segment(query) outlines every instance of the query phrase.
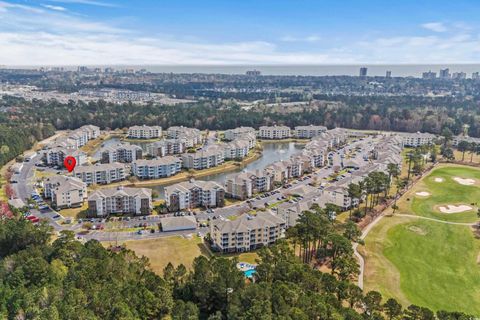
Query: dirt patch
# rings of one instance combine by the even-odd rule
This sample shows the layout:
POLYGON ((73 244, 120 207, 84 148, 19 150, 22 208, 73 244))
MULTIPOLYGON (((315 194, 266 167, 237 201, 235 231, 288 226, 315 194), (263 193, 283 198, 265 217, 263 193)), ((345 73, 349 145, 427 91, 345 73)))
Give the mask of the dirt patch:
POLYGON ((472 210, 473 209, 471 206, 465 205, 447 205, 443 206, 439 206, 438 209, 440 211, 443 213, 451 214, 452 213, 458 213, 472 210))
POLYGON ((424 229, 418 226, 413 225, 406 228, 408 229, 408 230, 420 235, 424 236, 425 235, 429 233, 424 229))
POLYGON ((423 197, 427 197, 431 195, 430 193, 425 191, 420 191, 422 192, 416 192, 416 195, 419 196, 423 197))
POLYGON ((462 185, 466 185, 468 186, 476 184, 474 179, 466 178, 454 177, 453 180, 462 185))

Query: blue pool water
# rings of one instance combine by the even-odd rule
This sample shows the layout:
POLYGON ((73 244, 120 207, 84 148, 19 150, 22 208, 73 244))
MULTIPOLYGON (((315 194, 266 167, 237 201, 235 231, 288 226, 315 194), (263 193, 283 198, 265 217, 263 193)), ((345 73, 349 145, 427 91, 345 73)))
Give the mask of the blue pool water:
POLYGON ((256 272, 256 270, 255 269, 252 269, 244 271, 245 276, 248 278, 254 277, 253 276, 256 272))

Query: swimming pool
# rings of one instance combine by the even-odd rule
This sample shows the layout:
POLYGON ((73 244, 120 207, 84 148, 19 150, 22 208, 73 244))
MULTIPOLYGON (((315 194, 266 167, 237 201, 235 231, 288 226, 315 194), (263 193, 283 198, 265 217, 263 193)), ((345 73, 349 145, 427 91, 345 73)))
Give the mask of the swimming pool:
POLYGON ((244 271, 245 277, 250 278, 254 277, 253 276, 256 272, 256 270, 255 269, 252 269, 244 271))

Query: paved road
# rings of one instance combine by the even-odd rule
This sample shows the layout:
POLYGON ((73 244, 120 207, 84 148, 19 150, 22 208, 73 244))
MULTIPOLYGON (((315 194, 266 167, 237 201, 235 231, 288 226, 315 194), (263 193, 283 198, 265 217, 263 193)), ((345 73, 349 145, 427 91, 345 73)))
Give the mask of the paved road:
MULTIPOLYGON (((354 243, 353 245, 354 255, 358 258, 360 267, 360 270, 358 278, 358 286, 362 289, 363 289, 364 283, 364 270, 365 262, 363 256, 357 251, 358 243, 354 243)), ((362 232, 361 238, 359 239, 364 240, 373 227, 382 219, 383 215, 384 214, 381 214, 372 221, 362 232)))

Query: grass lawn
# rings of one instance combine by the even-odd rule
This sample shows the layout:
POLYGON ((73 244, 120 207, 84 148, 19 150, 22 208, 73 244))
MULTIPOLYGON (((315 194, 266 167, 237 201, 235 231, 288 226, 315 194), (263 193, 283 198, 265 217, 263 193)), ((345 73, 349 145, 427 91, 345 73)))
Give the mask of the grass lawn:
POLYGON ((86 216, 82 216, 78 217, 80 212, 88 209, 88 202, 87 204, 86 200, 82 206, 77 208, 73 208, 63 209, 59 211, 60 214, 65 217, 76 218, 83 218, 86 216))
MULTIPOLYGON (((470 162, 471 159, 473 163, 480 163, 480 155, 473 154, 473 158, 472 155, 468 152, 465 153, 464 162, 470 162)), ((454 152, 455 160, 460 161, 462 160, 462 152, 458 151, 459 150, 454 149, 454 152)))
POLYGON ((256 260, 260 258, 256 252, 246 252, 244 253, 222 254, 218 254, 219 257, 232 258, 238 258, 238 261, 241 262, 246 262, 251 264, 255 264, 257 263, 256 260))
POLYGON ((398 217, 386 217, 376 226, 368 236, 363 250, 366 254, 366 273, 365 290, 379 290, 386 298, 395 296, 405 307, 411 303, 422 306, 426 306, 434 310, 440 310, 461 311, 480 316, 480 306, 477 302, 480 298, 480 268, 477 262, 477 256, 480 249, 480 241, 475 239, 469 227, 439 223, 412 218, 406 219, 398 217))
POLYGON ((163 275, 163 270, 170 261, 175 266, 183 264, 189 269, 191 269, 194 258, 201 255, 210 256, 210 253, 203 243, 203 241, 200 237, 194 236, 191 239, 178 236, 174 236, 170 237, 165 237, 154 239, 128 241, 124 242, 127 248, 135 251, 138 256, 146 256, 150 261, 151 269, 159 275, 163 275))
POLYGON ((34 172, 34 176, 36 180, 42 180, 40 179, 51 177, 56 175, 56 173, 49 171, 45 171, 35 170, 34 172))
POLYGON ((419 182, 397 203, 399 207, 399 213, 416 214, 424 216, 448 221, 463 222, 474 222, 478 219, 476 213, 480 196, 480 184, 470 186, 462 185, 452 179, 456 177, 476 179, 480 183, 480 169, 465 166, 451 165, 441 165, 432 171, 429 175, 419 182), (462 204, 472 206, 472 210, 459 213, 446 214, 439 211, 437 206, 453 204, 459 205, 462 204), (427 197, 422 197, 415 194, 422 191, 429 192, 431 195, 427 197), (441 178, 444 182, 435 182, 436 178, 441 178))
MULTIPOLYGON (((406 307, 410 304, 425 306, 435 310, 461 311, 475 315, 480 315, 480 306, 477 302, 480 298, 480 266, 477 261, 480 251, 480 240, 475 238, 470 227, 412 218, 394 216, 383 218, 371 231, 366 238, 364 247, 358 247, 365 260, 365 291, 378 290, 385 298, 394 297, 406 307)), ((480 186, 463 186, 451 179, 456 177, 480 179, 480 170, 461 166, 448 165, 438 167, 422 180, 399 201, 400 213, 421 215, 447 221, 476 221, 476 212, 445 214, 432 209, 438 204, 455 204, 464 203, 469 204, 479 198, 480 186), (429 197, 422 198, 414 194, 420 191, 432 193, 429 197), (435 182, 435 177, 444 177, 443 183, 435 182)))

